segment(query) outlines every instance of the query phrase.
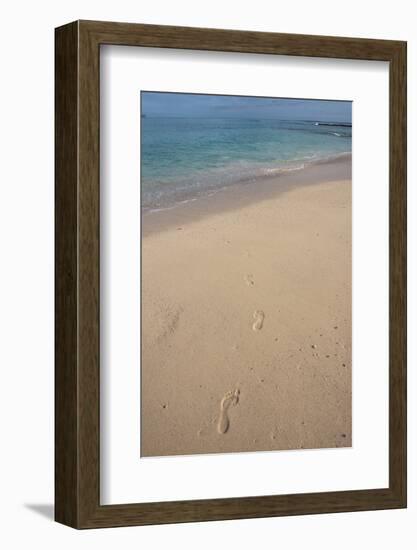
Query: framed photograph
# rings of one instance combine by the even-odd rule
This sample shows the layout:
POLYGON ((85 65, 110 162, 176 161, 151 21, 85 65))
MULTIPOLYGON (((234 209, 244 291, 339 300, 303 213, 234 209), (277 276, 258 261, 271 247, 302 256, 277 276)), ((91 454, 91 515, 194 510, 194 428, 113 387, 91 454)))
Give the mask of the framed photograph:
POLYGON ((85 21, 76 21, 56 30, 56 521, 77 528, 92 528, 402 508, 406 507, 406 42, 85 21))

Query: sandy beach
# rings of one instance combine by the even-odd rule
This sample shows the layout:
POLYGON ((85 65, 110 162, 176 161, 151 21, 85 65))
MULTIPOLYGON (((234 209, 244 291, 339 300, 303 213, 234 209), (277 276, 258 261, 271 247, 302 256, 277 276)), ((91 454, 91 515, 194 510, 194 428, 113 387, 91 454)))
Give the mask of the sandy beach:
POLYGON ((212 195, 162 211, 144 214, 142 218, 142 275, 141 456, 149 456, 246 451, 348 447, 352 444, 351 421, 351 161, 350 157, 333 162, 313 165, 306 169, 229 187, 212 195))

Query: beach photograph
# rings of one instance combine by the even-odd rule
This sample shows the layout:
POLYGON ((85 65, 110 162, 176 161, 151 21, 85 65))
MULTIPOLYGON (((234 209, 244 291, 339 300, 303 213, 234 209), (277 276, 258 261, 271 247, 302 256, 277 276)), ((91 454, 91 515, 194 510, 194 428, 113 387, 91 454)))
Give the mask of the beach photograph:
POLYGON ((352 445, 352 101, 259 97, 142 91, 140 99, 141 292, 141 365, 140 457, 148 457, 224 453, 346 448, 352 445))

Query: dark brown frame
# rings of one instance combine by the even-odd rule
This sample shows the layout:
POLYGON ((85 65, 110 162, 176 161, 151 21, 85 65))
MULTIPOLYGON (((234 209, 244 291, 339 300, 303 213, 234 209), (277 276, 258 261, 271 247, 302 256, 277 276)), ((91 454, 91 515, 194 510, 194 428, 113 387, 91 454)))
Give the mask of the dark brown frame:
POLYGON ((253 32, 103 22, 77 21, 56 29, 56 102, 56 291, 55 474, 55 521, 77 528, 92 528, 167 523, 401 508, 406 507, 406 42, 253 32), (99 428, 99 155, 99 52, 101 44, 109 44, 331 58, 389 61, 390 97, 389 252, 389 488, 319 493, 119 505, 100 505, 99 428))

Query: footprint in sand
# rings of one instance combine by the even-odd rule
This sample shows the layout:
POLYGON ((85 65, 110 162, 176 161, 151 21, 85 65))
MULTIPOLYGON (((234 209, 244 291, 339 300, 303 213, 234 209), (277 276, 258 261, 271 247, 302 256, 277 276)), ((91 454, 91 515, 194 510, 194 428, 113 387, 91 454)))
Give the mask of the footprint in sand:
POLYGON ((168 306, 158 311, 158 318, 159 322, 158 325, 159 333, 157 336, 157 341, 162 341, 173 335, 176 331, 178 327, 183 310, 182 306, 176 307, 168 306))
POLYGON ((254 281, 253 275, 249 274, 245 276, 245 281, 248 286, 254 286, 255 282, 254 281))
POLYGON ((231 406, 235 406, 239 401, 239 396, 240 392, 238 388, 233 391, 228 391, 223 397, 221 401, 220 408, 220 416, 218 421, 217 430, 219 434, 225 434, 228 430, 230 425, 230 421, 228 415, 228 410, 231 406))
POLYGON ((262 329, 264 321, 265 316, 264 312, 260 310, 256 310, 253 315, 253 317, 255 320, 252 327, 254 331, 258 331, 262 329))

